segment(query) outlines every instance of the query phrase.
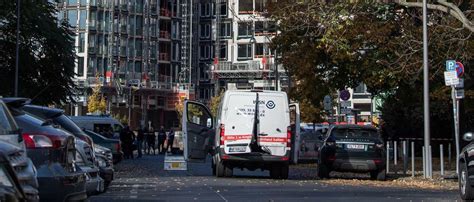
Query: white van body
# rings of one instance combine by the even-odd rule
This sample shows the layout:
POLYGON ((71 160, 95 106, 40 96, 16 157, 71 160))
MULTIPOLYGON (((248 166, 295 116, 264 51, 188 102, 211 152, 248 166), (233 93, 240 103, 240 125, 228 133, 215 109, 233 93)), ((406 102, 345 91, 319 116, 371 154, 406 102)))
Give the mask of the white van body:
POLYGON ((114 136, 118 136, 119 133, 123 127, 123 125, 117 120, 113 118, 108 116, 103 116, 87 115, 85 116, 69 116, 69 117, 79 128, 88 130, 95 131, 96 128, 99 128, 99 130, 106 128, 112 127, 114 131, 114 136))
MULTIPOLYGON (((288 102, 288 98, 285 92, 273 91, 255 91, 229 90, 223 95, 215 120, 210 114, 208 108, 198 102, 187 101, 184 108, 183 121, 184 142, 188 142, 184 152, 187 160, 205 159, 208 149, 212 156, 212 168, 217 177, 232 176, 232 168, 238 168, 270 170, 271 176, 275 178, 287 178, 293 137, 295 124, 299 125, 299 118, 293 122, 289 120, 291 111, 288 102), (258 120, 255 116, 257 97, 258 95, 258 120), (213 123, 210 127, 208 123, 211 119, 213 123), (251 144, 253 138, 257 144, 251 144)), ((299 116, 298 107, 294 112, 294 117, 299 116)))

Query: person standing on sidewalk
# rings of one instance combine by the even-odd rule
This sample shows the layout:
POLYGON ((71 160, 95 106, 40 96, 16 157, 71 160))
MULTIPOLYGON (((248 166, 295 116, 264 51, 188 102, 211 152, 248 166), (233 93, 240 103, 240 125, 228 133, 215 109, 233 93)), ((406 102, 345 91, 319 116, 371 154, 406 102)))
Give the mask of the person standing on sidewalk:
POLYGON ((166 139, 166 133, 164 129, 164 126, 161 126, 159 131, 158 134, 158 145, 159 143, 158 148, 160 154, 166 153, 165 152, 165 148, 164 143, 166 139))
POLYGON ((137 149, 138 154, 137 158, 141 158, 142 156, 142 148, 143 150, 142 146, 144 141, 144 136, 145 136, 143 127, 139 127, 137 133, 138 131, 137 138, 137 149))
POLYGON ((152 153, 149 151, 152 150, 154 155, 156 155, 155 146, 155 141, 156 137, 154 131, 154 129, 151 125, 146 131, 147 135, 147 139, 148 147, 147 154, 148 154, 152 153))
POLYGON ((125 126, 122 130, 120 134, 120 139, 122 143, 122 148, 124 149, 124 153, 125 159, 131 158, 132 160, 133 158, 133 151, 132 144, 133 146, 134 136, 132 130, 131 132, 129 126, 125 126))
POLYGON ((167 152, 173 153, 171 152, 173 152, 172 148, 173 150, 173 146, 175 134, 173 129, 171 127, 170 130, 168 134, 167 141, 166 153, 167 152))

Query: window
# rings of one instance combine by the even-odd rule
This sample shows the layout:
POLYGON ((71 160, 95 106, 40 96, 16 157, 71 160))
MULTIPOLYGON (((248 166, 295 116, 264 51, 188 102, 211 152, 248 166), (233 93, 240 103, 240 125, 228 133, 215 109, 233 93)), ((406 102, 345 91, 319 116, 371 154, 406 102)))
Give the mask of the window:
POLYGON ((255 11, 258 12, 262 12, 266 11, 266 5, 267 1, 265 0, 255 0, 255 11))
POLYGON ((220 8, 220 15, 223 16, 227 16, 227 10, 228 12, 227 6, 227 2, 223 1, 222 3, 221 1, 220 8))
POLYGON ((84 75, 84 59, 83 57, 79 57, 78 60, 77 73, 79 77, 85 76, 84 75))
POLYGON ((210 49, 211 49, 210 45, 201 45, 200 48, 200 59, 205 60, 209 59, 211 54, 210 51, 211 53, 210 49))
POLYGON ((79 43, 78 52, 80 53, 84 52, 85 42, 85 33, 79 33, 78 38, 79 43))
POLYGON ((264 21, 256 21, 255 24, 255 32, 257 36, 259 33, 263 33, 265 28, 264 27, 264 21))
POLYGON ((253 12, 253 0, 240 0, 239 3, 239 14, 252 14, 253 12))
POLYGON ((95 72, 94 70, 96 66, 96 59, 94 58, 89 57, 88 62, 89 60, 88 64, 87 73, 88 77, 93 76, 95 76, 95 72))
POLYGON ((68 6, 77 6, 77 0, 68 0, 68 6))
POLYGON ((210 36, 210 24, 201 24, 200 27, 200 37, 203 38, 209 38, 210 36))
POLYGON ((274 33, 278 32, 277 31, 277 27, 278 29, 277 23, 274 21, 268 21, 267 24, 267 32, 274 33))
POLYGON ((66 11, 68 12, 68 20, 69 24, 73 27, 76 27, 77 25, 77 10, 70 10, 66 11))
POLYGON ((80 29, 85 29, 86 27, 86 15, 87 17, 86 13, 87 14, 86 10, 80 10, 79 26, 80 29))
POLYGON ((210 4, 206 3, 202 3, 201 5, 200 3, 200 9, 201 17, 209 17, 210 15, 210 4))
POLYGON ((250 22, 239 22, 238 25, 238 36, 242 38, 243 37, 251 37, 252 35, 251 30, 252 32, 252 23, 250 22))
POLYGON ((266 51, 267 45, 262 43, 258 43, 256 44, 255 45, 255 56, 258 57, 263 57, 263 55, 267 55, 268 53, 267 49, 266 51))
POLYGON ((232 23, 230 22, 225 22, 221 24, 220 25, 219 36, 221 37, 225 37, 225 38, 233 36, 232 35, 232 23))
POLYGON ((252 45, 250 44, 238 44, 238 59, 251 59, 252 57, 252 45))
POLYGON ((137 16, 136 21, 136 35, 142 35, 143 29, 143 25, 142 27, 143 20, 142 16, 137 16))
POLYGON ((80 0, 80 6, 86 6, 86 4, 87 0, 80 0))
POLYGON ((223 43, 225 44, 220 44, 219 57, 221 59, 226 59, 227 57, 227 44, 223 43))
POLYGON ((141 62, 137 62, 139 61, 135 62, 135 72, 142 72, 142 69, 141 62))
POLYGON ((89 11, 89 20, 88 18, 89 24, 89 29, 94 30, 95 30, 96 18, 96 11, 89 11))

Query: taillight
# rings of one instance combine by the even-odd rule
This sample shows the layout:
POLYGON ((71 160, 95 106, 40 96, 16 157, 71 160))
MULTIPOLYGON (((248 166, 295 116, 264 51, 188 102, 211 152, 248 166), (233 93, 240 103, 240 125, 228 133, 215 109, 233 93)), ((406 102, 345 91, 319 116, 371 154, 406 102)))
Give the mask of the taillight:
POLYGON ((117 143, 116 146, 116 151, 119 152, 121 151, 121 147, 119 143, 117 143))
POLYGON ((56 149, 61 147, 62 145, 62 139, 56 136, 52 136, 47 134, 41 134, 27 133, 23 133, 22 135, 25 142, 25 144, 26 148, 30 149, 41 148, 52 148, 56 149))
POLYGON ((291 137, 292 135, 291 128, 289 125, 287 128, 287 147, 291 147, 291 137))
POLYGON ((220 145, 224 145, 225 128, 225 125, 224 124, 220 124, 220 145))
POLYGON ((383 149, 384 147, 384 146, 381 142, 380 144, 376 144, 376 147, 379 149, 383 149))

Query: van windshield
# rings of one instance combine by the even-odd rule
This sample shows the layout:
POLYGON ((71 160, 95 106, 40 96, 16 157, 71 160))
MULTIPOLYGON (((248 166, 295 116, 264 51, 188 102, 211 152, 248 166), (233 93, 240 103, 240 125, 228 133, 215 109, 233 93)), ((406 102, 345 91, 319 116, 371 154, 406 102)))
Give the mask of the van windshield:
POLYGON ((59 125, 66 130, 71 133, 75 135, 85 135, 85 133, 70 119, 66 116, 65 115, 61 115, 55 118, 54 117, 54 122, 59 125))

